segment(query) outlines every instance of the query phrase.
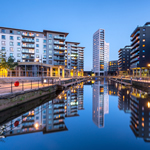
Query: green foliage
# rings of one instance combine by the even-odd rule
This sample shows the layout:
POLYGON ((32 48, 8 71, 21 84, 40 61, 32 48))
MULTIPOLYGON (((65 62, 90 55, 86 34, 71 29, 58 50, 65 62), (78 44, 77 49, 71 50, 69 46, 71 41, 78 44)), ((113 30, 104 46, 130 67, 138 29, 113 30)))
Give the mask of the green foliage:
POLYGON ((11 57, 9 57, 7 63, 5 58, 1 58, 0 67, 0 69, 5 68, 5 69, 14 70, 17 65, 18 67, 18 63, 13 61, 15 61, 15 59, 11 57))

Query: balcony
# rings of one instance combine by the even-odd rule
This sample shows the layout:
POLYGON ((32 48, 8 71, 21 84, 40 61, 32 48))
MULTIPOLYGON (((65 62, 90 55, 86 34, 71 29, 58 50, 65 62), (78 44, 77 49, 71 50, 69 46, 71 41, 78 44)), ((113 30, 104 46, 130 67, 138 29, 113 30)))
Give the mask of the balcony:
POLYGON ((34 43, 35 42, 34 39, 22 39, 23 42, 29 42, 34 43))
POLYGON ((26 56, 22 56, 22 59, 36 59, 34 57, 26 56))
POLYGON ((65 40, 65 37, 58 36, 54 36, 54 40, 55 39, 65 40))
POLYGON ((54 63, 54 65, 65 65, 65 63, 54 63))
POLYGON ((76 51, 71 51, 72 54, 78 54, 78 52, 76 51))
POLYGON ((31 33, 22 33, 22 36, 35 37, 35 34, 31 33))
POLYGON ((131 50, 131 55, 138 51, 139 51, 139 46, 136 48, 131 50))
POLYGON ((78 45, 70 45, 73 47, 78 47, 78 45))
POLYGON ((54 47, 54 49, 59 50, 63 50, 64 52, 65 48, 63 47, 54 47))
POLYGON ((78 49, 76 48, 71 48, 71 50, 75 50, 78 51, 78 49))
POLYGON ((59 45, 65 45, 65 42, 58 42, 54 41, 54 44, 59 45))
POLYGON ((137 56, 139 56, 139 52, 135 53, 131 56, 131 60, 132 59, 137 56))
POLYGON ((66 59, 64 58, 58 57, 54 57, 54 60, 59 61, 64 61, 66 59))
POLYGON ((58 55, 63 56, 66 54, 64 53, 54 52, 54 55, 58 55))
POLYGON ((79 63, 76 61, 71 61, 71 63, 75 64, 79 63))
POLYGON ((131 63, 135 63, 133 62, 139 61, 139 57, 133 59, 129 62, 131 63))
POLYGON ((140 42, 139 41, 133 45, 131 50, 137 47, 138 45, 139 47, 140 42))
POLYGON ((22 47, 27 48, 34 48, 36 46, 32 45, 22 45, 22 47))
POLYGON ((132 42, 131 46, 133 46, 139 39, 140 41, 140 36, 139 36, 135 38, 132 42))
POLYGON ((140 31, 136 32, 136 34, 132 37, 131 41, 133 41, 134 40, 136 36, 140 34, 140 31))

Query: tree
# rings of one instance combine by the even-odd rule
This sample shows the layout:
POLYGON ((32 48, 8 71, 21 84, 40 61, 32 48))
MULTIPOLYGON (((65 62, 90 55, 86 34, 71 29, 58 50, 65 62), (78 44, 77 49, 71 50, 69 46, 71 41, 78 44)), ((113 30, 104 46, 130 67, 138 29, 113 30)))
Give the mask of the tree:
POLYGON ((16 66, 17 68, 18 64, 18 63, 13 61, 15 61, 15 59, 11 57, 9 57, 7 63, 7 67, 6 68, 10 70, 14 70, 16 66))
POLYGON ((0 70, 5 68, 6 70, 7 68, 7 63, 5 59, 6 58, 1 58, 0 66, 0 70))

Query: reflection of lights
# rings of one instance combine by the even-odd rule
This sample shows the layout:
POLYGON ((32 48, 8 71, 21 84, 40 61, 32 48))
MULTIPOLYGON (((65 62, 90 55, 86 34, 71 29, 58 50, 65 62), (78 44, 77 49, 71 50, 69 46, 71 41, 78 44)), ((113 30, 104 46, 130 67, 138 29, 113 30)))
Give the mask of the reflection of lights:
POLYGON ((150 108, 150 102, 148 102, 148 108, 150 108))
POLYGON ((61 96, 59 96, 59 99, 61 99, 61 96))
POLYGON ((127 90, 127 94, 129 94, 129 90, 127 90))
POLYGON ((38 123, 34 123, 36 124, 34 125, 36 129, 40 126, 39 125, 38 123))

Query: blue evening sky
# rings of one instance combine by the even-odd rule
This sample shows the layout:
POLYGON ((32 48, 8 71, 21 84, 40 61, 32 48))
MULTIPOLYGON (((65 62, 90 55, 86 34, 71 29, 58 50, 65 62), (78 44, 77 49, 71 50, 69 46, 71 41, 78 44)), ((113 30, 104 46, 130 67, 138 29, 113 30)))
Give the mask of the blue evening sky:
POLYGON ((130 36, 131 32, 135 29, 137 25, 144 25, 146 21, 150 21, 150 0, 24 0, 1 0, 0 15, 1 20, 0 22, 0 26, 8 27, 25 29, 29 30, 42 31, 43 29, 59 31, 69 32, 67 39, 69 41, 81 42, 81 46, 85 46, 85 53, 84 70, 92 70, 92 41, 93 33, 100 28, 105 29, 105 38, 106 42, 110 43, 110 60, 114 60, 118 58, 118 50, 126 45, 130 44, 130 36))

